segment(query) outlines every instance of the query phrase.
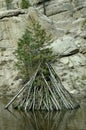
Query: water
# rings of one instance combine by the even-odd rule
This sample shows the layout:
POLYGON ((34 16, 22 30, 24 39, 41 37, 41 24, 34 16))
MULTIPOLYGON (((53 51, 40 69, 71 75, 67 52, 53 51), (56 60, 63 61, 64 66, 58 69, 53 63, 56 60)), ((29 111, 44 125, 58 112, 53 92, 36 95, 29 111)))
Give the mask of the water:
POLYGON ((37 112, 33 113, 31 112, 25 113, 15 110, 14 111, 11 107, 9 111, 3 109, 6 103, 7 103, 6 99, 1 99, 0 97, 0 130, 86 130, 86 102, 82 102, 81 105, 81 107, 79 109, 70 111, 62 112, 37 112))

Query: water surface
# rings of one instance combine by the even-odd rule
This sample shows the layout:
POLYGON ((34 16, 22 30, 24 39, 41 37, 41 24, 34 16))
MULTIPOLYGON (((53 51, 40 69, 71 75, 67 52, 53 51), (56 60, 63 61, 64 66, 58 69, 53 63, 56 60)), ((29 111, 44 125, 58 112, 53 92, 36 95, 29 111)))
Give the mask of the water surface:
POLYGON ((29 112, 23 113, 25 112, 20 112, 16 110, 14 110, 11 108, 10 107, 10 111, 5 110, 3 109, 6 103, 6 99, 1 99, 0 97, 0 130, 86 130, 86 103, 84 102, 81 103, 81 107, 78 109, 69 111, 61 112, 34 112, 36 113, 29 112))

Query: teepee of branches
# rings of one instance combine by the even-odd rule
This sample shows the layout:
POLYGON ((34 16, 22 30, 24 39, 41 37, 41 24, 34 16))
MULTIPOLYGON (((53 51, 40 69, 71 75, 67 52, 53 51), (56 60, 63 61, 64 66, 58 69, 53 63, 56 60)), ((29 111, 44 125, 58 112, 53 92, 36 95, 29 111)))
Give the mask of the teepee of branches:
POLYGON ((35 73, 32 77, 19 92, 5 107, 6 108, 10 107, 9 106, 15 99, 19 94, 21 94, 19 102, 17 103, 15 108, 23 110, 33 110, 31 111, 40 110, 51 111, 56 110, 69 109, 73 109, 77 107, 78 105, 74 99, 70 94, 64 87, 61 82, 61 81, 58 76, 55 72, 53 68, 50 64, 46 63, 46 69, 49 74, 47 78, 47 75, 41 71, 41 65, 40 63, 35 73), (40 82, 38 87, 37 85, 36 87, 36 84, 38 81, 41 82, 39 81, 43 82, 41 86, 40 87, 40 82), (21 93, 22 91, 22 95, 21 93))

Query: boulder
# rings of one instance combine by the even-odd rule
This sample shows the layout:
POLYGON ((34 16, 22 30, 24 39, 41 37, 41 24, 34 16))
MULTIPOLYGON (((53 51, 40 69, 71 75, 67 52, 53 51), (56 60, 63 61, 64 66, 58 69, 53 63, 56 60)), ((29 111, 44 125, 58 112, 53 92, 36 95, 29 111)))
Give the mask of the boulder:
POLYGON ((66 30, 57 27, 55 22, 51 22, 53 21, 51 20, 46 16, 41 13, 37 8, 30 7, 28 10, 29 14, 28 12, 28 19, 29 23, 27 24, 30 24, 30 19, 32 19, 38 21, 42 27, 46 30, 47 33, 52 35, 54 39, 60 37, 64 35, 65 31, 66 30))
POLYGON ((64 36, 54 41, 51 45, 51 46, 53 49, 54 53, 62 56, 72 55, 73 54, 79 52, 78 48, 75 44, 75 39, 72 37, 68 36, 64 36))

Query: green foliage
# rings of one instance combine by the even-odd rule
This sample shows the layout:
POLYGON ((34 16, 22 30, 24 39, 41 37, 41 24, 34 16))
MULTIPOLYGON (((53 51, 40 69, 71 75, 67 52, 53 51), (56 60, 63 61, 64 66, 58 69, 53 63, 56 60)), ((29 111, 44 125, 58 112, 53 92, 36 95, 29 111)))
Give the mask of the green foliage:
POLYGON ((24 9, 29 7, 30 5, 29 0, 22 0, 21 4, 21 8, 24 9))
POLYGON ((46 47, 46 43, 50 43, 51 38, 49 34, 48 36, 46 32, 44 29, 42 29, 41 25, 37 22, 33 20, 32 23, 32 24, 31 28, 27 28, 23 36, 19 39, 18 43, 18 47, 16 51, 16 56, 18 60, 17 64, 16 64, 19 70, 20 70, 20 74, 21 76, 24 80, 25 81, 29 80, 29 79, 33 74, 37 68, 39 64, 40 62, 41 64, 41 71, 44 71, 42 72, 47 73, 46 70, 45 63, 47 62, 51 62, 53 60, 54 56, 52 53, 52 49, 46 47))
POLYGON ((86 19, 85 19, 82 24, 82 29, 86 29, 86 19))

